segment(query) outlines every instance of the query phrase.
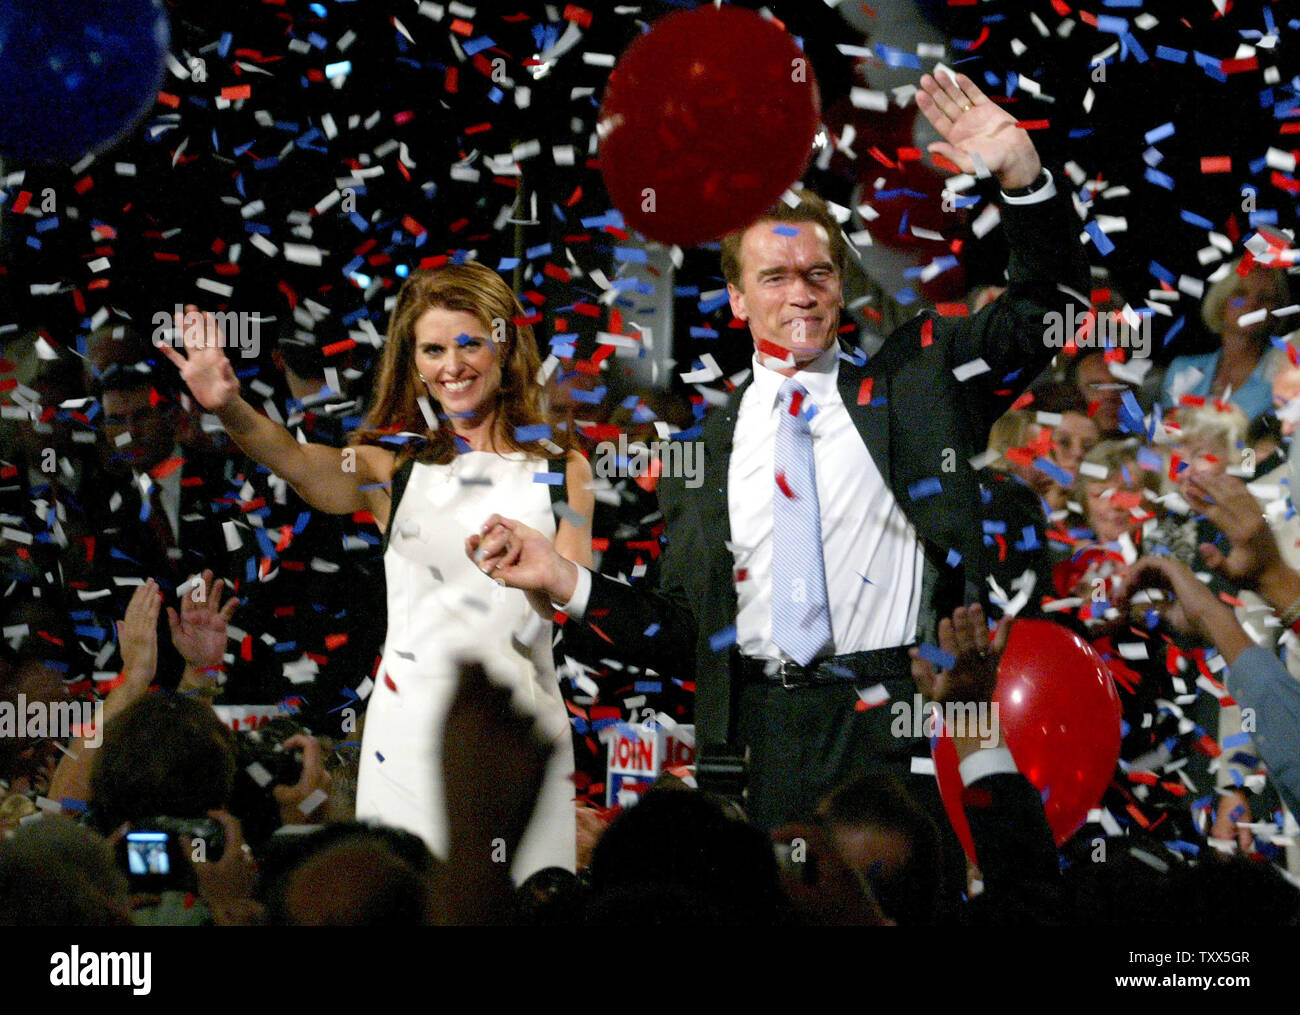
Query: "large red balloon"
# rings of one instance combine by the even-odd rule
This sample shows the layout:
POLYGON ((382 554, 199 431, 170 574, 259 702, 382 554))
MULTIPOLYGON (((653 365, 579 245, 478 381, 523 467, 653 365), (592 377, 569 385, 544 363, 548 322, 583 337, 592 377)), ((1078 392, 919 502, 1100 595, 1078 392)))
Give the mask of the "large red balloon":
POLYGON ((600 166, 611 200, 630 225, 651 239, 689 247, 749 224, 770 207, 807 167, 820 117, 820 98, 809 62, 790 35, 760 16, 743 8, 708 6, 667 16, 627 49, 609 76, 598 125, 600 166))
MULTIPOLYGON (((1106 664, 1086 641, 1062 625, 1043 620, 1018 620, 1013 624, 1001 662, 993 700, 998 704, 998 720, 1019 771, 1044 794, 1044 810, 1058 847, 1070 838, 1084 822, 1088 811, 1099 803, 1118 762, 1121 737, 1121 706, 1106 664)), ((975 861, 975 852, 961 800, 963 790, 955 747, 950 737, 940 736, 931 743, 940 792, 950 821, 968 856, 975 861)))

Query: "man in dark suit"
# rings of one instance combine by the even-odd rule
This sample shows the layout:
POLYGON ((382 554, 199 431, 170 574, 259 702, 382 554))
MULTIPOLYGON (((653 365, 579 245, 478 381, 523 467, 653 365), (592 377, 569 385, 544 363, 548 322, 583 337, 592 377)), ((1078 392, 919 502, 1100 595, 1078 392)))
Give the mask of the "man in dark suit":
POLYGON ((972 318, 920 315, 897 330, 871 360, 836 346, 845 246, 838 226, 819 201, 806 194, 796 208, 781 202, 748 228, 723 239, 723 264, 734 314, 749 325, 755 343, 754 376, 703 424, 703 482, 663 476, 659 488, 669 537, 657 592, 631 587, 564 562, 531 530, 495 515, 470 547, 483 569, 508 585, 544 592, 565 612, 599 630, 617 651, 649 667, 695 665, 697 774, 701 787, 735 792, 740 772, 748 775, 746 807, 753 822, 767 828, 807 813, 827 790, 866 767, 886 767, 935 812, 937 793, 932 775, 912 775, 912 760, 927 755, 926 742, 885 703, 914 701, 907 647, 936 641, 937 618, 985 594, 990 552, 982 540, 980 489, 968 459, 983 451, 991 424, 1051 359, 1044 316, 1086 309, 1088 276, 1073 212, 1039 161, 1028 135, 964 76, 938 81, 926 74, 917 105, 946 140, 930 147, 968 172, 996 179, 1011 250, 1008 292, 972 318))

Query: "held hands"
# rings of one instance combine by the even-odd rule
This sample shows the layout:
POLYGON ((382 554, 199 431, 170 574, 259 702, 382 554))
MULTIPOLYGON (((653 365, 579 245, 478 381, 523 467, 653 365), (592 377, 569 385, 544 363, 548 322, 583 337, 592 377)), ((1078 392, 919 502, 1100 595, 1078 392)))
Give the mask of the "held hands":
POLYGON ((520 522, 494 514, 486 521, 479 534, 471 535, 465 542, 466 553, 484 573, 502 584, 529 592, 540 592, 555 602, 566 602, 573 594, 577 580, 577 566, 560 555, 546 536, 520 522))
POLYGON ((1003 188, 1010 189, 1028 186, 1038 177, 1042 165, 1027 131, 1015 126, 1016 121, 1013 116, 989 100, 969 78, 962 74, 953 75, 944 68, 937 76, 923 75, 916 98, 918 107, 945 141, 928 144, 928 150, 952 161, 965 173, 977 173, 977 164, 972 156, 977 155, 1003 188))
POLYGON ((224 351, 226 340, 216 319, 211 313, 201 312, 194 305, 186 305, 184 315, 176 315, 174 322, 175 333, 181 335, 184 348, 184 353, 164 342, 158 344, 159 351, 180 370, 181 377, 198 403, 207 411, 218 412, 240 395, 239 382, 224 351))

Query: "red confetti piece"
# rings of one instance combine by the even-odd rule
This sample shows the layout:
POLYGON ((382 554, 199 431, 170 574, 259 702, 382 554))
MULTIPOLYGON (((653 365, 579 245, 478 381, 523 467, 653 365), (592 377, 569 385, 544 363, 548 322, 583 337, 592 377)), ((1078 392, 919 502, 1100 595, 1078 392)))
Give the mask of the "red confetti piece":
POLYGON ((922 348, 933 346, 933 322, 931 318, 926 318, 923 323, 921 331, 920 344, 922 348))
POLYGON ((244 85, 226 86, 221 89, 220 98, 232 101, 251 98, 251 85, 245 83, 244 85))
POLYGON ((336 355, 350 350, 356 347, 356 340, 350 338, 327 344, 321 349, 323 356, 328 357, 336 355))
POLYGON ((473 34, 474 29, 471 23, 457 17, 450 25, 449 30, 454 33, 467 37, 473 34))
POLYGON ((783 471, 778 471, 775 476, 776 484, 782 492, 784 496, 791 500, 796 499, 796 496, 789 486, 783 471))
POLYGON ((157 93, 157 99, 159 103, 174 109, 180 106, 180 96, 167 92, 161 91, 157 93))
POLYGON ((1201 172, 1204 174, 1232 172, 1232 161, 1231 156, 1224 156, 1206 156, 1201 158, 1201 172))
POLYGON ((871 400, 874 383, 874 377, 867 377, 862 380, 857 397, 857 405, 869 404, 871 400))
POLYGON ((386 686, 392 691, 397 692, 398 690, 397 686, 392 679, 391 676, 386 673, 384 678, 386 686))
POLYGON ((1255 70, 1259 69, 1258 58, 1253 56, 1246 58, 1225 59, 1220 62, 1220 69, 1225 74, 1232 74, 1255 70))
POLYGON ((179 456, 173 456, 156 465, 149 473, 153 479, 160 480, 165 478, 170 475, 183 465, 184 459, 179 456))
POLYGON ((15 214, 21 214, 25 212, 29 205, 33 194, 25 190, 19 193, 12 206, 11 211, 15 214))
POLYGON ((584 29, 590 27, 592 20, 592 16, 591 12, 583 8, 573 4, 567 4, 563 10, 562 17, 564 20, 574 22, 584 29))
POLYGON ((966 303, 958 301, 951 302, 936 302, 936 311, 942 316, 948 316, 965 317, 970 315, 970 309, 966 303))
POLYGON ((332 651, 347 643, 349 638, 348 633, 328 634, 325 639, 325 645, 326 649, 332 651))
POLYGON ((1015 127, 1029 131, 1047 129, 1050 125, 1050 120, 1043 119, 1032 120, 1016 121, 1015 127))

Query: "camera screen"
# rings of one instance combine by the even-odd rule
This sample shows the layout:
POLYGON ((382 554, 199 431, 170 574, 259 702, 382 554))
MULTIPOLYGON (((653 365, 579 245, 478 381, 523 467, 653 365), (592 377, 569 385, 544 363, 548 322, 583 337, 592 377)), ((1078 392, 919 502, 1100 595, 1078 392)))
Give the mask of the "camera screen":
POLYGON ((129 832, 126 837, 128 869, 132 875, 166 875, 170 873, 170 865, 167 844, 168 834, 160 832, 129 832))

